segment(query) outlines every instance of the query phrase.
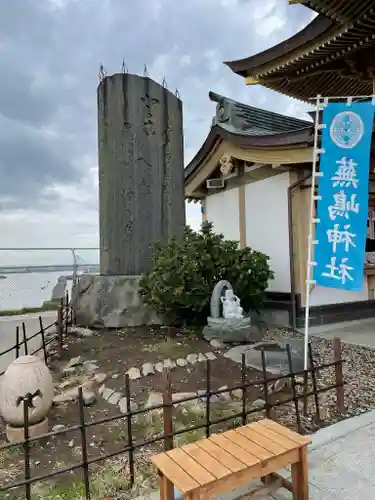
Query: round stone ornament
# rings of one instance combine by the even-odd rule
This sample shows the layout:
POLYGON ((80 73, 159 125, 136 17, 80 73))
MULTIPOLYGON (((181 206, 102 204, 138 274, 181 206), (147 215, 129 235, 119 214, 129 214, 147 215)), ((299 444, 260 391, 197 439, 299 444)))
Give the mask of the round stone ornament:
POLYGON ((0 413, 7 424, 16 427, 22 427, 24 424, 24 399, 26 396, 29 400, 29 409, 28 413, 29 421, 29 425, 33 425, 42 421, 47 415, 52 405, 53 397, 53 382, 51 374, 48 368, 44 362, 36 356, 30 355, 21 356, 10 364, 0 381, 0 413))

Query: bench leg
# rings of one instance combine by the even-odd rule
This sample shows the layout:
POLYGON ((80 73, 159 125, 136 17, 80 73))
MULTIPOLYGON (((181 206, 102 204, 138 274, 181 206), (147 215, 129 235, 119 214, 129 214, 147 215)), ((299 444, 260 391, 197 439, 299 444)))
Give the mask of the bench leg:
POLYGON ((300 449, 299 454, 299 462, 292 465, 292 478, 293 496, 293 500, 308 500, 309 495, 308 492, 308 471, 307 452, 307 448, 305 447, 300 449))
POLYGON ((159 470, 158 473, 159 478, 160 494, 160 500, 174 500, 174 486, 159 470))

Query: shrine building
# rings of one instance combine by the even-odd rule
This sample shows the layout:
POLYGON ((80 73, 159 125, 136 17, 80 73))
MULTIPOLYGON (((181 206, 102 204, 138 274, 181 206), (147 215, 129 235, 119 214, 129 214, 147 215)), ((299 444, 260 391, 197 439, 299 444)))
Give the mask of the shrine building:
MULTIPOLYGON (((188 201, 201 203, 203 218, 214 223, 214 231, 223 233, 226 238, 238 240, 241 247, 248 246, 268 254, 275 278, 269 282, 265 307, 273 323, 298 328, 303 327, 306 280, 314 125, 314 113, 306 114, 306 120, 289 117, 240 103, 210 91, 209 97, 216 105, 216 113, 210 130, 202 146, 185 169, 185 196, 188 201)), ((261 85, 290 97, 313 104, 313 97, 369 96, 373 94, 375 74, 375 0, 289 0, 290 4, 300 3, 318 13, 311 23, 292 37, 265 51, 247 58, 224 63, 235 73, 244 78, 246 85, 261 85)), ((370 163, 370 192, 365 275, 362 291, 356 292, 313 286, 310 295, 310 324, 315 325, 375 316, 375 142, 374 137, 370 163)))

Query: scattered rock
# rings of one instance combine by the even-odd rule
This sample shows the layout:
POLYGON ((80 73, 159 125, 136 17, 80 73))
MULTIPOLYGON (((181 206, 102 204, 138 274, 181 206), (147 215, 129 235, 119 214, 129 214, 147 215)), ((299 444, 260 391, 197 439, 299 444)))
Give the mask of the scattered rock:
POLYGON ((181 367, 182 367, 186 366, 188 362, 186 362, 188 361, 182 358, 178 358, 180 359, 177 359, 176 364, 181 367))
POLYGON ((236 389, 232 391, 232 397, 236 399, 241 399, 243 394, 243 390, 241 389, 236 389))
POLYGON ((97 398, 95 393, 91 391, 83 391, 82 395, 85 407, 86 406, 90 406, 96 402, 97 398))
POLYGON ((163 361, 163 367, 167 369, 172 369, 176 367, 176 363, 170 359, 168 358, 163 361))
POLYGON ((198 355, 196 354, 189 354, 186 359, 190 364, 196 364, 198 360, 198 355))
POLYGON ((161 393, 154 392, 150 392, 148 398, 146 405, 146 408, 148 408, 159 405, 163 404, 163 397, 161 393))
POLYGON ((92 390, 93 384, 94 386, 94 381, 92 380, 85 380, 82 384, 82 389, 88 391, 92 390))
POLYGON ((102 396, 107 402, 109 399, 115 391, 106 387, 105 387, 102 393, 102 396))
POLYGON ((71 359, 70 360, 67 366, 69 368, 75 367, 83 364, 84 362, 82 356, 78 356, 71 359))
POLYGON ((265 405, 266 404, 265 401, 259 398, 260 399, 256 399, 251 405, 251 408, 263 408, 265 405))
POLYGON ((163 363, 159 362, 155 364, 154 369, 159 372, 162 373, 163 371, 163 363))
POLYGON ((107 379, 107 374, 103 373, 98 373, 94 375, 93 379, 96 383, 101 384, 107 379))
POLYGON ((142 372, 143 376, 153 375, 155 372, 154 367, 152 363, 144 363, 142 367, 142 372))
POLYGON ((57 432, 62 430, 65 429, 65 425, 61 424, 57 424, 52 427, 52 432, 57 432))
POLYGON ((271 385, 270 390, 269 389, 270 394, 282 391, 289 388, 290 382, 288 379, 279 379, 281 380, 277 380, 274 384, 271 385))
POLYGON ((200 415, 204 413, 205 413, 206 409, 205 404, 200 400, 192 400, 181 405, 181 411, 186 415, 190 413, 192 413, 196 415, 200 415))
POLYGON ((108 402, 110 404, 117 405, 122 398, 123 398, 123 394, 122 394, 118 392, 115 392, 109 397, 108 402))
POLYGON ((69 389, 58 395, 54 396, 53 401, 55 404, 60 403, 66 402, 73 401, 78 398, 78 387, 74 387, 74 388, 69 389))
MULTIPOLYGON (((122 397, 118 403, 118 406, 122 414, 124 414, 128 412, 127 403, 127 401, 125 397, 122 397)), ((138 408, 137 404, 133 401, 130 401, 130 411, 134 411, 138 409, 138 408)))
POLYGON ((116 373, 117 374, 113 374, 111 378, 114 379, 118 379, 120 375, 116 373))
POLYGON ((215 349, 221 349, 225 347, 225 344, 221 341, 218 339, 215 338, 210 341, 210 345, 215 349))
POLYGON ((69 440, 68 446, 71 448, 75 447, 74 446, 74 440, 73 438, 70 442, 69 440))
POLYGON ((184 393, 178 393, 172 394, 172 401, 174 402, 178 402, 185 399, 195 397, 197 396, 197 393, 193 392, 186 392, 184 393))
POLYGON ((93 336, 94 332, 91 330, 87 328, 73 326, 69 328, 69 333, 76 335, 80 337, 89 337, 93 336))
POLYGON ((205 357, 210 360, 215 360, 217 359, 216 355, 212 352, 207 352, 206 354, 205 352, 205 357))
POLYGON ((231 401, 231 395, 227 385, 225 385, 221 387, 220 386, 219 390, 228 391, 217 395, 220 397, 218 398, 224 401, 231 401))
POLYGON ((207 359, 204 354, 200 353, 199 354, 197 360, 198 362, 202 362, 207 361, 207 359))
POLYGON ((141 378, 141 373, 139 369, 135 367, 133 367, 129 369, 127 373, 128 374, 130 379, 133 380, 141 378))
POLYGON ((92 373, 98 370, 99 370, 99 366, 89 361, 90 362, 84 362, 84 368, 88 373, 92 373))
POLYGON ((100 396, 102 396, 105 389, 105 385, 104 384, 99 388, 98 392, 100 396))
POLYGON ((206 391, 202 389, 201 389, 197 391, 197 395, 200 397, 205 397, 206 393, 206 391))
POLYGON ((71 374, 75 373, 76 369, 76 367, 72 367, 66 366, 68 367, 63 368, 63 373, 66 374, 71 374))
POLYGON ((58 386, 59 389, 64 389, 73 385, 79 383, 79 379, 78 379, 75 377, 64 381, 60 384, 58 386))

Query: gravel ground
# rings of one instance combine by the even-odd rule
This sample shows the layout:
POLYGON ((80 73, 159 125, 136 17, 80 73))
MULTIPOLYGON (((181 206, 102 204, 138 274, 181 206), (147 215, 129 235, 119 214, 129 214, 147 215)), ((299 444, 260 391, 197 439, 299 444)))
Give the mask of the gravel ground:
MULTIPOLYGON (((345 413, 340 415, 336 412, 336 397, 335 390, 319 394, 320 418, 328 425, 347 418, 359 415, 375 408, 375 350, 370 348, 342 343, 342 356, 344 360, 343 369, 345 384, 344 388, 345 398, 345 413)), ((314 360, 317 365, 333 362, 333 350, 332 341, 312 336, 310 340, 314 356, 314 360)), ((286 329, 271 329, 266 334, 264 340, 286 340, 290 338, 301 340, 304 336, 299 333, 294 333, 286 329)), ((317 380, 318 388, 322 388, 329 385, 335 384, 334 367, 321 370, 317 380)), ((310 423, 315 412, 314 400, 310 397, 308 412, 310 423)), ((294 423, 293 412, 289 412, 289 419, 294 423)), ((310 431, 316 430, 312 424, 310 431)), ((278 414, 283 421, 282 415, 278 414)))

